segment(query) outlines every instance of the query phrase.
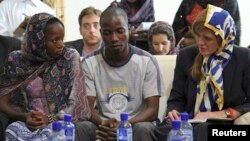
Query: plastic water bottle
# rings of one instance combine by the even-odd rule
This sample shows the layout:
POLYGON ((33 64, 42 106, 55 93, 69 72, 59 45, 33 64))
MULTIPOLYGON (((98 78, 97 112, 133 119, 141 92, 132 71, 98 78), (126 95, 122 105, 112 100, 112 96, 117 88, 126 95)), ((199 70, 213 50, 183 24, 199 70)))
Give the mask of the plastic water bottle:
POLYGON ((132 127, 128 120, 128 114, 126 113, 121 113, 120 116, 120 120, 121 120, 117 128, 117 141, 132 141, 132 127))
POLYGON ((62 122, 58 121, 56 121, 52 123, 52 131, 51 135, 48 140, 51 141, 66 141, 66 139, 62 129, 62 122))
POLYGON ((74 141, 75 139, 75 126, 72 122, 72 115, 68 114, 65 114, 64 117, 64 131, 66 139, 66 141, 74 141))
POLYGON ((180 129, 181 125, 181 121, 179 120, 173 120, 172 123, 172 128, 168 134, 168 136, 167 141, 184 141, 185 139, 185 137, 183 133, 180 129))
POLYGON ((185 138, 185 141, 193 141, 193 128, 191 124, 191 123, 188 122, 189 117, 188 113, 185 112, 180 114, 181 118, 181 129, 184 134, 185 138))

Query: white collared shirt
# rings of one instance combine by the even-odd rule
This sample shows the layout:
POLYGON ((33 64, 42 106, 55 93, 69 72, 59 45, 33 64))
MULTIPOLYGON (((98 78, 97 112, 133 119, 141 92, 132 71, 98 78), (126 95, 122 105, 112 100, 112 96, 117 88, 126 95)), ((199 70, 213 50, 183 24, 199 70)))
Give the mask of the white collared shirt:
POLYGON ((5 0, 0 3, 0 35, 8 36, 12 36, 13 38, 14 34, 13 33, 20 24, 25 18, 27 16, 31 16, 37 13, 44 12, 51 14, 55 16, 55 11, 43 2, 39 0, 5 0))

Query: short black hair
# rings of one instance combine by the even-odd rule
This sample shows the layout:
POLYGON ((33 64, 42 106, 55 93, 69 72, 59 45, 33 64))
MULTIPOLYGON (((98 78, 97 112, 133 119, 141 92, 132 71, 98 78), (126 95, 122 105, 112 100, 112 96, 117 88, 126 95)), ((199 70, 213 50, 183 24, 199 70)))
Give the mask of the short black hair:
POLYGON ((103 19, 107 17, 114 16, 116 16, 121 15, 124 19, 124 23, 125 21, 128 26, 128 18, 126 12, 122 9, 120 8, 116 5, 113 4, 111 5, 104 10, 100 17, 100 24, 102 27, 103 21, 103 19))

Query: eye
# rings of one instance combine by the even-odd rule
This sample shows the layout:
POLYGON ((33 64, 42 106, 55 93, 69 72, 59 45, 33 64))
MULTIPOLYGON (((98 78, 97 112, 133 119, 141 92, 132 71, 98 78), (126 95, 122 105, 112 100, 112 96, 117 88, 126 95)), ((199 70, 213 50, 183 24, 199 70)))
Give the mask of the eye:
POLYGON ((100 26, 99 23, 94 23, 94 27, 95 29, 99 29, 100 26))
POLYGON ((168 42, 163 42, 162 45, 168 45, 168 42))
POLYGON ((120 28, 116 31, 120 34, 121 34, 125 32, 125 29, 124 28, 120 28))
POLYGON ((102 30, 102 34, 106 36, 110 35, 111 33, 111 32, 106 30, 102 30))
POLYGON ((90 24, 85 24, 87 23, 83 24, 84 29, 88 29, 86 30, 90 29, 90 24))

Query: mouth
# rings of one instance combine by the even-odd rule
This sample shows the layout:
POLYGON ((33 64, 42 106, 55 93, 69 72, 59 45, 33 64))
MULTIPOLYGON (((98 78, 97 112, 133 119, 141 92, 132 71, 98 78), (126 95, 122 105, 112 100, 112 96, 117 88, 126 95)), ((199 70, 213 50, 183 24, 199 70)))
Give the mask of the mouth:
POLYGON ((89 36, 89 39, 92 40, 96 39, 96 36, 89 36))

